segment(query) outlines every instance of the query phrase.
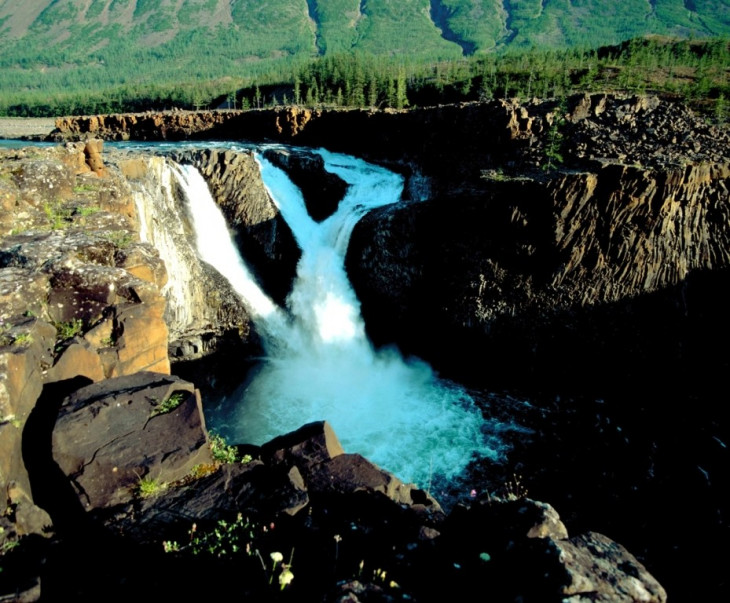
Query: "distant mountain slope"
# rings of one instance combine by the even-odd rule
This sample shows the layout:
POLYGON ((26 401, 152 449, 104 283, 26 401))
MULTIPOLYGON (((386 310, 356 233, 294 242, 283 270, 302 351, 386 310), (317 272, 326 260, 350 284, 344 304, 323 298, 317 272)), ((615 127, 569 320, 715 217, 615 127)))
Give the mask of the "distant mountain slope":
POLYGON ((478 53, 512 45, 529 46, 602 45, 649 33, 689 36, 716 36, 730 34, 730 2, 726 0, 507 0, 266 0, 65 0, 0 0, 0 47, 23 41, 31 49, 42 39, 47 49, 79 50, 85 43, 78 35, 90 34, 96 39, 108 39, 122 35, 143 46, 155 46, 166 43, 187 32, 203 30, 217 38, 223 28, 251 38, 251 45, 269 53, 330 53, 357 48, 377 53, 433 53, 446 55, 478 53))
POLYGON ((355 50, 376 55, 431 62, 492 53, 515 48, 563 48, 573 46, 596 47, 651 33, 685 37, 730 36, 730 0, 265 0, 0 0, 0 112, 10 105, 37 104, 39 95, 46 95, 52 105, 73 88, 97 93, 110 90, 134 95, 138 87, 235 80, 250 83, 275 69, 291 71, 291 63, 355 50))

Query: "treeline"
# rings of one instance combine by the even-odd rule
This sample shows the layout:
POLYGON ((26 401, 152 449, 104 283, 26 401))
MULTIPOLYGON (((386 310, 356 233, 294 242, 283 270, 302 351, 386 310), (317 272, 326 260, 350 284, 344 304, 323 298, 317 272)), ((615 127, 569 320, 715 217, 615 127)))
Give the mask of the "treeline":
POLYGON ((729 117, 730 86, 728 68, 730 64, 730 40, 679 41, 655 38, 634 40, 617 46, 598 49, 526 50, 461 59, 430 62, 356 53, 340 53, 305 62, 297 60, 282 61, 245 78, 224 77, 209 81, 201 77, 181 79, 179 83, 126 83, 95 92, 87 81, 83 90, 68 86, 52 93, 28 91, 22 102, 0 107, 0 114, 24 116, 47 116, 169 109, 173 107, 189 109, 218 108, 261 108, 284 104, 296 104, 308 106, 402 108, 498 98, 561 97, 571 93, 596 91, 661 94, 683 100, 713 119, 726 122, 729 117))
POLYGON ((671 41, 664 39, 639 39, 612 47, 590 50, 575 49, 543 51, 533 50, 424 64, 392 60, 381 56, 344 54, 323 58, 296 69, 289 79, 272 84, 247 87, 227 96, 230 105, 242 108, 258 108, 290 103, 314 106, 401 108, 497 98, 554 98, 580 92, 615 92, 664 95, 685 101, 701 112, 722 122, 730 117, 728 103, 730 96, 730 40, 720 39, 705 41, 671 41))

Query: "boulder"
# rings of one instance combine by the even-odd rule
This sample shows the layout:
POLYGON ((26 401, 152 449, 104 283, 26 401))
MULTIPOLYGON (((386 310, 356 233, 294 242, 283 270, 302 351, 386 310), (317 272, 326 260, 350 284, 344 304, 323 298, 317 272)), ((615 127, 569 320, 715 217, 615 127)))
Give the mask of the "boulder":
POLYGON ((184 478, 196 464, 208 463, 212 460, 199 396, 193 385, 174 377, 148 372, 138 372, 134 375, 105 380, 78 390, 67 399, 60 409, 52 437, 52 455, 60 470, 70 479, 85 510, 100 509, 131 501, 143 481, 160 485, 184 478))
POLYGON ((447 572, 444 590, 434 583, 435 592, 452 593, 464 597, 482 591, 485 583, 489 583, 492 596, 498 600, 551 601, 621 601, 626 603, 643 601, 661 603, 668 599, 665 590, 637 559, 624 548, 605 536, 591 532, 570 538, 556 511, 550 505, 528 499, 490 499, 466 508, 457 508, 442 526, 443 536, 436 553, 438 566, 447 572))
POLYGON ((295 431, 278 437, 264 444, 261 448, 261 456, 267 462, 273 464, 284 464, 288 466, 298 466, 305 476, 309 476, 317 466, 343 454, 344 450, 332 428, 326 421, 320 421, 307 424, 295 431))
POLYGON ((621 545, 598 533, 591 532, 566 540, 557 541, 553 553, 566 570, 567 578, 562 589, 563 600, 572 603, 592 601, 619 602, 631 603, 638 602, 663 602, 667 600, 667 595, 664 589, 639 561, 621 545))
POLYGON ((381 469, 358 454, 346 454, 330 425, 325 421, 309 423, 295 431, 276 438, 261 446, 261 457, 266 463, 298 468, 304 477, 310 495, 329 498, 360 493, 378 496, 383 495, 395 503, 414 507, 436 513, 441 513, 441 507, 430 495, 412 484, 405 484, 394 475, 381 469))

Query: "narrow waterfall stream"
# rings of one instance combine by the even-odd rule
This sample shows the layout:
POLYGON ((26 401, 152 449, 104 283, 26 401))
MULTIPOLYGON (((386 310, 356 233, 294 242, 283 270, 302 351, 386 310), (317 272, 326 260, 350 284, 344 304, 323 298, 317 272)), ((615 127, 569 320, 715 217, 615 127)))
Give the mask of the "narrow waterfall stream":
POLYGON ((319 224, 309 217, 301 194, 281 169, 258 157, 264 183, 291 228, 302 251, 297 276, 285 310, 277 307, 256 285, 232 244, 223 218, 198 171, 181 165, 180 180, 189 202, 201 257, 215 266, 244 298, 264 339, 266 355, 246 382, 233 394, 221 400, 208 419, 210 426, 232 442, 260 444, 312 421, 326 420, 332 425, 347 452, 357 452, 405 480, 427 488, 433 480, 454 478, 476 456, 497 458, 501 452, 499 428, 486 422, 467 392, 455 384, 437 378, 426 362, 405 358, 395 349, 375 349, 366 337, 358 301, 347 277, 343 262, 350 235, 357 221, 370 209, 399 201, 404 183, 399 175, 352 157, 321 151, 327 170, 338 175, 351 186, 335 214, 319 224))

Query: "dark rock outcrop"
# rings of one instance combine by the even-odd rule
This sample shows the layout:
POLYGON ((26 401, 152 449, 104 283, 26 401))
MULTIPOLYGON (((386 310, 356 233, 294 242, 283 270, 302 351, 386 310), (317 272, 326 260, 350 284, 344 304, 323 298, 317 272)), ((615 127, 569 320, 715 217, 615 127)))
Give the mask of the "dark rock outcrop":
POLYGON ((69 477, 83 507, 88 510, 98 510, 131 501, 141 483, 164 484, 184 478, 195 465, 212 462, 211 454, 199 396, 192 385, 176 378, 148 372, 137 372, 133 375, 105 380, 78 390, 65 401, 58 414, 52 437, 52 456, 59 469, 69 477))
POLYGON ((727 194, 730 183, 730 166, 701 164, 663 171, 611 165, 592 173, 559 174, 545 180, 525 179, 492 182, 481 196, 452 197, 376 210, 364 218, 354 231, 347 262, 371 332, 380 341, 393 337, 409 350, 467 374, 489 366, 495 374, 517 378, 526 372, 536 378, 581 376, 595 385, 614 379, 617 374, 648 378, 647 366, 700 367, 698 352, 708 361, 707 353, 686 346, 692 342, 682 335, 694 328, 726 330, 723 314, 702 315, 712 310, 712 296, 703 307, 697 305, 712 285, 719 286, 726 278, 730 249, 727 194), (679 328, 664 332, 666 324, 676 324, 679 328), (627 350, 629 342, 645 346, 627 350))
POLYGON ((268 149, 263 156, 276 165, 284 169, 291 180, 302 192, 309 215, 316 221, 320 222, 334 213, 348 189, 348 185, 339 177, 326 171, 322 157, 316 154, 299 150, 276 151, 268 149))
POLYGON ((553 600, 630 601, 666 601, 666 594, 663 588, 632 555, 621 546, 603 535, 591 532, 571 538, 554 509, 549 505, 526 498, 483 501, 470 507, 456 509, 443 525, 442 545, 448 557, 456 560, 457 569, 441 567, 453 577, 448 589, 442 591, 443 596, 468 596, 489 584, 496 599, 506 601, 519 599, 527 601, 553 600))
MULTIPOLYGON (((554 385, 595 388, 650 380, 654 370, 688 371, 698 377, 704 365, 721 368, 727 364, 701 345, 699 333, 729 332, 730 326, 709 291, 726 283, 730 245, 727 226, 730 167, 725 133, 706 125, 683 110, 654 99, 611 99, 604 97, 574 98, 564 125, 566 169, 516 174, 510 164, 464 178, 458 188, 445 191, 451 175, 435 180, 430 200, 374 210, 357 225, 348 254, 348 266, 370 330, 377 341, 398 341, 404 348, 466 378, 498 376, 504 384, 554 385)), ((526 142, 520 161, 526 168, 540 166, 544 136, 555 116, 536 104, 514 112, 510 125, 512 148, 526 142)), ((466 167, 487 159, 463 158, 466 167)))

